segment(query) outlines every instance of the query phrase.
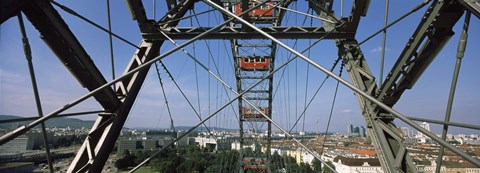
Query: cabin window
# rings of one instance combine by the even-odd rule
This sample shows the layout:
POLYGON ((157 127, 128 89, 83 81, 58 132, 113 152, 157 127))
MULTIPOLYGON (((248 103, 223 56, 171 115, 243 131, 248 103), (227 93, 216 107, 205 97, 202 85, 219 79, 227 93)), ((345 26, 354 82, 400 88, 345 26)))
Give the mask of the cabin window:
POLYGON ((268 4, 264 4, 260 6, 260 9, 269 9, 269 5, 268 4))
POLYGON ((264 57, 262 57, 261 59, 260 57, 260 62, 263 63, 267 62, 266 61, 264 57))

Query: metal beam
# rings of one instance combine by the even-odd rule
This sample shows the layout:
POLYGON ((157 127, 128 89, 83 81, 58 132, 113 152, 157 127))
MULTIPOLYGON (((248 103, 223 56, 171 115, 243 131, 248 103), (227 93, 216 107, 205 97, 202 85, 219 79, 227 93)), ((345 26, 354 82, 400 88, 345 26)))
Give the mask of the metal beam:
MULTIPOLYGON (((69 172, 101 172, 105 163, 109 156, 122 129, 137 96, 150 68, 151 62, 147 67, 119 82, 115 85, 118 97, 122 102, 118 109, 110 116, 102 116, 98 117, 87 139, 82 146, 68 169, 69 172)), ((124 73, 127 74, 133 71, 153 59, 159 54, 159 50, 164 41, 162 40, 150 42, 143 39, 138 49, 133 56, 124 73)), ((178 24, 178 19, 174 22, 167 22, 183 17, 188 8, 193 5, 194 0, 185 0, 180 2, 177 6, 167 13, 159 22, 166 22, 168 27, 174 26, 178 24)), ((132 12, 139 24, 141 30, 149 30, 149 24, 151 20, 146 19, 145 13, 141 1, 129 0, 128 2, 132 12)))
POLYGON ((353 3, 350 16, 345 19, 347 22, 348 23, 338 30, 345 31, 349 31, 354 32, 357 30, 361 15, 362 16, 366 16, 366 14, 368 10, 370 2, 370 0, 357 0, 353 3))
POLYGON ((412 117, 406 117, 409 119, 415 121, 427 122, 437 124, 453 126, 465 128, 476 129, 476 130, 480 130, 480 126, 478 125, 467 124, 463 123, 453 122, 449 122, 438 120, 428 119, 424 118, 412 117))
MULTIPOLYGON (((370 136, 377 151, 378 157, 384 172, 396 172, 395 170, 399 169, 407 172, 408 162, 412 162, 410 159, 406 160, 402 159, 398 167, 395 163, 397 151, 400 151, 405 148, 402 142, 397 140, 387 132, 395 132, 396 127, 394 126, 392 118, 388 119, 384 118, 380 120, 377 116, 378 107, 357 93, 356 95, 360 105, 360 109, 366 122, 367 128, 370 136), (379 125, 381 124, 386 124, 383 126, 379 125)), ((337 45, 339 48, 339 55, 341 56, 351 80, 354 86, 372 96, 377 87, 375 80, 360 49, 357 47, 358 43, 355 39, 348 41, 337 41, 337 45)))
MULTIPOLYGON (((39 93, 37 83, 35 72, 32 60, 33 58, 31 50, 30 43, 29 43, 26 31, 21 13, 19 13, 18 16, 19 24, 22 35, 22 40, 24 48, 25 55, 27 60, 27 63, 29 68, 30 76, 36 104, 38 115, 41 118, 43 115, 43 111, 39 93)), ((48 139, 47 133, 46 131, 45 124, 41 122, 41 128, 44 146, 45 148, 46 157, 48 166, 51 173, 54 173, 53 166, 48 139)))
MULTIPOLYGON (((422 21, 402 54, 397 62, 392 68, 398 71, 389 73, 385 82, 379 91, 375 93, 377 87, 375 83, 375 79, 366 65, 366 62, 358 47, 358 43, 346 43, 339 42, 339 49, 346 49, 344 53, 340 52, 343 58, 353 82, 353 84, 367 93, 371 96, 380 95, 376 99, 389 106, 393 106, 398 100, 405 89, 412 87, 415 82, 423 72, 452 35, 451 28, 459 18, 463 12, 454 3, 453 5, 448 2, 437 2, 435 1, 427 11, 422 21), (400 83, 402 87, 395 87, 397 92, 385 91, 386 86, 390 86, 395 82, 400 83), (386 93, 396 93, 392 99, 382 99, 386 93), (391 78, 395 74, 408 76, 397 81, 398 78, 391 78), (426 43, 418 52, 415 51, 421 43, 426 43), (412 57, 418 58, 414 60, 410 59, 412 57), (422 41, 427 37, 428 41, 422 41), (416 40, 415 44, 411 43, 416 40)), ((414 172, 416 171, 401 139, 395 138, 397 132, 392 117, 381 117, 380 114, 383 110, 376 105, 361 96, 357 95, 364 118, 366 119, 368 128, 378 152, 380 161, 385 172, 395 172, 398 170, 405 172, 414 172)))
MULTIPOLYGON (((322 38, 326 35, 325 39, 336 39, 353 38, 356 32, 336 32, 328 34, 323 27, 311 27, 289 26, 281 26, 275 27, 271 27, 260 27, 261 30, 279 39, 309 39, 322 38)), ((204 39, 267 39, 257 32, 245 31, 238 27, 225 27, 221 29, 208 35, 204 39)), ((200 27, 190 28, 192 27, 180 28, 173 27, 169 28, 161 28, 161 31, 168 35, 171 38, 177 40, 186 39, 190 39, 210 29, 211 28, 200 27)), ((150 40, 167 40, 167 38, 161 34, 157 33, 142 33, 143 38, 150 40)))
MULTIPOLYGON (((245 92, 245 88, 249 88, 251 79, 267 79, 262 83, 268 83, 269 88, 267 89, 257 87, 255 90, 246 92, 238 101, 238 109, 240 117, 239 125, 240 139, 240 147, 242 149, 245 141, 244 130, 244 123, 251 122, 259 122, 266 123, 268 133, 266 137, 266 149, 267 164, 270 156, 271 140, 271 123, 265 119, 251 118, 245 118, 245 112, 243 112, 243 107, 246 107, 246 102, 242 99, 264 100, 256 103, 255 107, 267 107, 268 111, 267 115, 271 117, 272 115, 272 101, 273 79, 273 75, 268 75, 268 73, 262 73, 254 75, 250 73, 244 73, 247 71, 264 71, 273 72, 274 68, 275 53, 276 49, 276 44, 272 42, 269 44, 238 44, 239 40, 237 39, 263 39, 266 38, 257 33, 252 31, 245 25, 241 24, 242 28, 226 27, 216 33, 211 33, 212 39, 230 39, 234 63, 237 91, 239 93, 245 92), (240 65, 240 57, 251 56, 248 52, 250 48, 256 49, 261 48, 267 49, 263 51, 265 57, 270 57, 269 65, 267 69, 250 70, 241 68, 240 65)), ((292 27, 275 27, 280 25, 284 12, 277 12, 274 16, 266 17, 261 15, 258 17, 253 17, 246 15, 244 15, 243 19, 249 21, 263 24, 264 27, 266 23, 271 27, 265 27, 265 30, 271 33, 274 32, 283 32, 283 34, 289 33, 290 29, 291 33, 298 32, 314 32, 323 28, 318 27, 315 29, 310 31, 296 27, 292 29, 292 27)), ((245 12, 248 7, 248 0, 243 0, 241 6, 245 12)), ((282 3, 276 3, 275 6, 281 6, 290 4, 292 1, 285 1, 282 3)), ((245 157, 250 157, 243 154, 242 150, 240 150, 239 163, 245 157)), ((268 5, 268 1, 258 2, 257 5, 262 4, 268 5)), ((230 19, 225 13, 224 18, 225 20, 230 19)), ((243 172, 242 168, 239 168, 239 172, 243 172)), ((270 172, 268 165, 267 166, 267 172, 270 172)), ((299 34, 291 36, 300 36, 299 34)), ((201 33, 202 28, 200 28, 201 33)))
MULTIPOLYGON (((33 0, 24 4, 22 10, 31 22, 40 33, 42 38, 45 42, 57 56, 78 81, 84 87, 91 91, 107 83, 105 79, 92 60, 80 43, 57 12, 53 7, 48 0, 33 0)), ((113 90, 111 88, 107 88, 102 91, 94 95, 95 98, 106 111, 114 110, 119 106, 120 102, 113 90)))
MULTIPOLYGON (((380 162, 384 172, 396 172, 401 169, 404 172, 414 172, 416 171, 403 143, 398 137, 399 135, 395 125, 393 123, 393 118, 377 118, 379 107, 357 93, 356 95, 371 138, 375 147, 380 162)), ((354 39, 339 40, 339 39, 335 41, 339 50, 339 55, 342 59, 352 82, 354 86, 369 95, 373 97, 377 88, 375 79, 370 70, 363 54, 359 47, 358 42, 354 39)), ((365 15, 367 11, 369 2, 368 0, 361 1, 355 1, 353 5, 351 15, 347 18, 343 18, 346 22, 346 26, 338 29, 339 30, 356 31, 361 16, 365 15)), ((320 16, 324 16, 333 19, 338 18, 332 14, 326 14, 329 12, 321 9, 328 9, 330 8, 318 6, 320 4, 313 4, 315 5, 320 16)), ((323 22, 327 29, 334 29, 329 23, 323 22)))
POLYGON ((425 14, 421 22, 414 33, 411 37, 403 51, 390 71, 381 87, 376 94, 377 99, 390 106, 394 105, 400 98, 403 92, 407 89, 411 89, 415 83, 420 77, 454 33, 452 28, 462 15, 464 10, 456 1, 434 1, 425 14))
POLYGON ((476 18, 480 18, 480 2, 477 0, 458 0, 458 2, 460 2, 465 8, 476 16, 478 17, 476 18))
MULTIPOLYGON (((100 116, 96 121, 87 139, 77 154, 75 159, 69 169, 69 171, 76 172, 76 171, 101 172, 106 161, 107 160, 122 129, 134 102, 147 75, 149 68, 141 70, 129 78, 116 84, 117 88, 117 93, 122 99, 122 103, 113 116, 100 116), (89 154, 91 151, 91 157, 89 154)), ((159 54, 159 48, 163 42, 153 42, 155 43, 142 42, 140 45, 141 49, 137 50, 124 73, 128 73, 133 69, 144 63, 149 61, 159 54)))
POLYGON ((136 20, 139 26, 139 28, 142 33, 145 32, 155 32, 155 30, 154 25, 155 21, 147 19, 146 13, 142 1, 136 1, 128 0, 126 1, 128 6, 133 20, 136 20))
MULTIPOLYGON (((92 111, 88 112, 85 112, 73 113, 59 114, 54 117, 51 118, 54 118, 66 117, 73 116, 85 115, 92 114, 96 114, 104 112, 105 111, 92 111)), ((0 124, 9 123, 25 121, 29 121, 36 120, 39 118, 37 117, 21 117, 23 118, 6 119, 0 120, 0 124)))
MULTIPOLYGON (((457 51, 456 62, 453 74, 452 82, 451 84, 449 96, 444 120, 447 124, 450 120, 453 104, 458 78, 461 66, 461 63, 464 56, 465 50, 467 45, 468 35, 468 31, 470 20, 471 13, 467 12, 465 16, 465 21, 463 27, 463 31, 460 37, 459 43, 458 44, 457 51)), ((440 173, 442 163, 443 159, 444 150, 444 146, 440 146, 437 160, 437 164, 435 172, 440 173)), ((448 125, 444 124, 443 127, 441 139, 445 140, 448 132, 448 125)))
POLYGON ((17 15, 20 11, 22 6, 28 1, 26 0, 3 0, 1 1, 0 10, 0 24, 1 24, 10 18, 17 15))

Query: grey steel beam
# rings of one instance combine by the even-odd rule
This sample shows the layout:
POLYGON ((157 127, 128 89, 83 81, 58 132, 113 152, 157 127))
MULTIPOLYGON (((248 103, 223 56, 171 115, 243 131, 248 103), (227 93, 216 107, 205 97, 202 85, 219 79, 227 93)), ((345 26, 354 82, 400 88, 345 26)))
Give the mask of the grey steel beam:
MULTIPOLYGON (((8 123, 19 122, 26 121, 30 121, 38 119, 38 117, 21 117, 23 118, 6 119, 4 119, 0 120, 0 124, 8 123)), ((104 112, 105 111, 91 111, 87 112, 71 113, 63 114, 59 114, 54 117, 51 118, 54 118, 66 117, 73 116, 85 115, 92 114, 96 114, 104 112)))
POLYGON ((126 1, 128 6, 133 20, 136 20, 139 26, 139 28, 142 33, 145 32, 154 32, 156 31, 154 25, 155 21, 154 20, 150 20, 147 18, 145 10, 142 1, 136 1, 128 0, 126 1))
MULTIPOLYGON (((392 136, 391 133, 396 133, 392 117, 381 117, 380 112, 387 109, 382 110, 378 104, 372 104, 373 100, 368 101, 366 98, 357 95, 365 118, 370 131, 373 131, 373 140, 378 152, 384 155, 379 157, 385 172, 395 172, 400 169, 405 172, 416 171, 411 160, 406 152, 402 141, 392 136)), ((445 2, 443 1, 438 2, 434 1, 432 7, 429 8, 420 26, 426 26, 425 32, 431 32, 427 35, 434 41, 426 41, 424 46, 421 50, 423 57, 423 62, 420 61, 407 63, 417 63, 417 67, 413 71, 411 75, 418 78, 430 62, 427 57, 434 57, 443 46, 448 38, 448 27, 453 26, 457 19, 458 11, 455 4, 452 5, 450 1, 445 2), (443 3, 446 3, 445 8, 450 8, 441 15, 445 15, 442 21, 436 18, 440 15, 434 10, 439 10, 443 3), (430 30, 426 30, 431 26, 436 27, 431 23, 426 24, 425 20, 436 21, 437 28, 430 30), (432 15, 431 19, 427 18, 432 15)), ((354 63, 350 63, 350 68, 353 68, 349 72, 354 85, 363 90, 370 96, 375 96, 375 91, 377 87, 374 83, 374 78, 367 68, 359 68, 359 66, 365 66, 367 62, 358 62, 354 63)), ((396 101, 385 103, 385 100, 379 100, 391 107, 396 101)), ((359 57, 352 56, 354 60, 362 61, 363 55, 359 57)), ((401 68, 406 64, 398 63, 393 68, 401 68)), ((352 51, 353 55, 360 53, 360 50, 352 51)), ((346 49, 357 49, 359 43, 355 43, 357 46, 346 49)), ((420 39, 421 37, 414 36, 412 39, 420 39)), ((417 127, 417 125, 409 122, 412 126, 417 127)), ((397 81, 392 79, 387 77, 387 80, 397 81)), ((404 117, 398 117, 406 122, 404 117)), ((397 101, 401 94, 399 91, 397 101)), ((410 42, 407 47, 411 47, 410 42)), ((419 52, 414 54, 418 56, 419 52)), ((421 131, 424 129, 416 129, 421 131)))
MULTIPOLYGON (((325 1, 327 0, 307 0, 309 5, 308 6, 314 11, 321 17, 325 18, 338 22, 340 21, 340 18, 336 17, 332 10, 330 5, 325 1)), ((323 22, 323 25, 328 28, 328 30, 335 28, 331 23, 327 23, 323 22)))
POLYGON ((353 2, 352 8, 349 17, 342 19, 343 20, 347 22, 347 23, 337 30, 343 31, 347 31, 354 32, 357 30, 361 15, 362 16, 366 16, 366 14, 368 10, 370 2, 370 0, 357 0, 353 2))
MULTIPOLYGON (((135 100, 146 77, 151 63, 146 67, 116 84, 116 91, 119 98, 122 102, 118 109, 110 116, 102 116, 98 117, 87 139, 82 146, 68 169, 69 172, 83 172, 88 170, 88 172, 101 172, 105 163, 108 158, 121 131, 135 100)), ((143 40, 140 44, 139 49, 135 53, 123 74, 128 74, 155 58, 159 54, 159 50, 164 41, 162 40, 150 42, 143 40)), ((177 25, 179 21, 169 22, 168 21, 183 17, 186 12, 193 4, 194 0, 183 0, 164 16, 160 21, 171 27, 177 25)), ((148 31, 151 21, 147 19, 141 1, 128 0, 131 10, 139 24, 140 29, 148 31)))
MULTIPOLYGON (((177 3, 177 5, 170 10, 155 24, 161 28, 165 28, 172 27, 176 26, 180 21, 179 19, 183 19, 182 18, 186 13, 189 9, 193 9, 195 1, 191 0, 182 0, 177 3)), ((133 3, 131 2, 137 3, 136 0, 128 0, 129 3, 133 3)), ((137 8, 136 10, 141 10, 137 8)))
POLYGON ((0 24, 1 24, 10 18, 17 15, 19 13, 20 13, 22 6, 28 1, 26 0, 2 0, 0 6, 0 24))
POLYGON ((241 75, 243 76, 238 76, 239 79, 246 79, 244 80, 251 79, 260 79, 264 77, 262 76, 253 76, 241 75))
POLYGON ((411 89, 415 83, 420 77, 454 33, 453 34, 452 28, 462 15, 464 11, 457 1, 434 1, 430 7, 428 8, 419 25, 394 65, 388 74, 384 82, 376 94, 377 99, 390 106, 394 105, 400 98, 403 92, 407 89, 411 89))
MULTIPOLYGON (((397 156, 395 152, 405 148, 405 147, 401 141, 396 140, 393 136, 388 134, 387 130, 395 132, 396 131, 390 129, 396 129, 392 118, 378 118, 377 113, 378 109, 376 105, 372 103, 360 95, 356 94, 358 100, 360 105, 360 109, 366 122, 369 136, 371 137, 377 152, 378 157, 382 166, 384 172, 396 172, 398 169, 408 173, 407 167, 411 167, 414 165, 407 165, 411 160, 401 162, 401 165, 397 168, 395 161, 398 157, 405 158, 401 160, 407 159, 408 154, 397 156), (385 126, 380 126, 379 123, 386 124, 385 126)), ((337 41, 340 56, 341 56, 351 80, 354 86, 372 96, 373 96, 377 86, 375 80, 360 49, 357 48, 358 42, 354 39, 349 41, 337 41)))
POLYGON ((465 128, 480 130, 480 126, 478 125, 467 124, 463 123, 453 122, 448 122, 437 120, 423 118, 413 117, 406 117, 409 119, 414 121, 427 122, 437 124, 453 126, 465 128))
MULTIPOLYGON (((40 33, 43 39, 46 43, 79 82, 84 87, 91 91, 107 83, 105 79, 92 60, 58 13, 53 7, 48 0, 33 0, 24 4, 22 10, 27 17, 40 33)), ((118 106, 121 103, 112 89, 105 89, 94 95, 95 98, 106 111, 115 110, 118 106)))
MULTIPOLYGON (((68 170, 70 172, 84 172, 88 170, 88 172, 101 172, 106 161, 111 152, 132 107, 132 106, 145 79, 149 69, 149 67, 143 69, 121 81, 116 84, 117 92, 122 101, 122 103, 118 109, 110 116, 99 116, 87 138, 75 157, 68 170)), ((155 43, 142 42, 130 62, 124 74, 129 72, 141 65, 149 61, 159 54, 159 48, 163 42, 153 42, 155 43)))
POLYGON ((242 97, 248 100, 269 100, 269 97, 242 97))
MULTIPOLYGON (((274 25, 276 26, 280 26, 283 18, 286 12, 286 10, 280 9, 278 12, 278 18, 275 22, 274 25)), ((287 8, 294 0, 281 0, 276 6, 287 8)), ((274 0, 273 2, 275 2, 274 0)))
MULTIPOLYGON (((269 90, 251 90, 249 91, 247 92, 249 93, 269 93, 269 90)), ((263 79, 263 77, 262 77, 258 79, 263 79)), ((242 90, 241 92, 243 92, 242 90)))
MULTIPOLYGON (((369 132, 369 134, 377 151, 377 155, 384 171, 387 172, 397 172, 400 170, 404 172, 416 172, 416 171, 403 143, 400 139, 392 118, 378 118, 378 107, 370 101, 358 94, 356 94, 359 104, 369 132)), ((360 90, 373 97, 377 88, 375 79, 370 70, 363 54, 359 47, 358 42, 354 39, 350 39, 342 40, 338 39, 336 41, 339 52, 339 55, 344 63, 353 85, 360 90)), ((366 0, 362 1, 356 1, 353 5, 351 15, 346 20, 346 26, 338 29, 339 30, 356 30, 361 16, 366 14, 369 1, 366 0)), ((327 15, 324 9, 319 15, 329 17, 335 20, 334 14, 327 15)), ((323 22, 327 29, 331 28, 329 23, 323 22)), ((325 9, 328 7, 320 7, 316 7, 325 9)))
POLYGON ((272 47, 272 45, 270 44, 237 44, 238 47, 272 47))
POLYGON ((476 0, 458 0, 458 2, 459 2, 469 11, 476 16, 478 17, 476 18, 480 18, 480 1, 476 0))
MULTIPOLYGON (((266 32, 275 37, 281 39, 308 39, 323 38, 327 33, 323 27, 312 27, 290 26, 281 26, 275 27, 260 27, 261 30, 266 32)), ((204 39, 267 39, 260 34, 256 32, 247 31, 243 31, 242 28, 234 27, 225 27, 221 29, 208 35, 204 39)), ((177 40, 186 39, 190 39, 210 29, 211 28, 200 27, 190 28, 192 27, 182 28, 171 27, 169 28, 161 28, 161 30, 171 38, 177 40)), ((330 34, 324 39, 334 39, 353 38, 356 32, 335 32, 330 34)), ((158 33, 142 33, 143 38, 150 40, 166 40, 165 36, 158 33)))
POLYGON ((170 10, 176 6, 177 4, 176 0, 166 0, 168 10, 170 10))
MULTIPOLYGON (((366 16, 369 6, 371 0, 357 0, 353 2, 352 8, 349 17, 343 18, 341 19, 334 14, 332 10, 332 6, 333 2, 328 3, 324 0, 314 1, 316 0, 308 0, 309 4, 309 7, 313 9, 320 17, 326 18, 332 21, 337 21, 335 22, 342 21, 347 23, 342 26, 343 27, 336 29, 340 31, 351 32, 356 32, 361 16, 366 16)), ((328 23, 322 22, 325 27, 329 29, 335 28, 332 23, 328 23)))

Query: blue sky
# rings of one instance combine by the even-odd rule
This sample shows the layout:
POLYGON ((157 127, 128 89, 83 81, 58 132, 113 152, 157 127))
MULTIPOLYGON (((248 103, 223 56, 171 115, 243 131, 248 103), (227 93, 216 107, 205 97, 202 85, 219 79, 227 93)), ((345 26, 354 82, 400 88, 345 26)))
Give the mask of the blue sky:
MULTIPOLYGON (((17 19, 12 18, 0 25, 0 114, 27 116, 36 116, 37 114, 27 66, 23 51, 17 19)), ((463 16, 454 28, 456 33, 417 83, 412 90, 407 90, 394 108, 404 115, 443 120, 455 61, 455 55, 463 21, 463 16)), ((39 86, 43 109, 46 114, 87 93, 86 89, 82 88, 39 37, 38 31, 25 19, 39 86)), ((291 63, 285 71, 285 78, 279 82, 280 73, 276 74, 274 84, 280 84, 273 106, 273 118, 284 127, 289 129, 297 114, 303 109, 306 90, 308 100, 325 76, 321 71, 310 67, 308 73, 308 84, 306 88, 307 64, 300 59, 291 63)), ((202 116, 214 111, 228 100, 225 91, 215 79, 199 68, 196 75, 194 63, 183 53, 179 51, 163 60, 182 89, 194 105, 198 108, 198 99, 202 116), (199 82, 199 94, 197 91, 196 76, 199 82)), ((452 115, 452 121, 480 124, 478 116, 480 99, 478 71, 479 57, 475 49, 480 47, 479 23, 478 18, 472 16, 468 44, 459 79, 452 115)), ((164 128, 169 126, 169 120, 161 90, 155 70, 152 67, 127 122, 126 127, 139 127, 164 128)), ((108 34, 71 15, 59 10, 62 16, 94 61, 107 80, 111 80, 111 73, 108 34)), ((219 73, 228 84, 235 88, 235 83, 229 42, 225 40, 209 40, 214 60, 210 59, 204 41, 195 42, 195 55, 205 64, 210 64, 211 69, 217 74, 213 61, 219 66, 219 73)), ((388 30, 384 75, 390 70, 418 24, 425 7, 388 30)), ((364 125, 356 98, 350 89, 340 86, 330 128, 331 131, 346 131, 348 124, 364 125)), ((306 114, 305 129, 309 131, 325 131, 336 82, 329 78, 306 114)), ((112 31, 134 43, 139 43, 141 37, 136 21, 132 20, 125 1, 111 1, 112 11, 112 31)), ((176 126, 197 124, 198 119, 162 69, 161 73, 176 126)), ((97 1, 66 1, 62 0, 58 2, 67 6, 104 27, 107 26, 106 3, 97 1)), ((384 2, 372 1, 368 14, 362 19, 356 38, 360 41, 383 27, 384 2)), ((311 58, 329 69, 337 55, 337 50, 333 41, 327 39, 313 48, 310 53, 311 58)), ((361 48, 374 75, 378 78, 381 51, 381 34, 362 45, 361 48)), ((122 74, 134 52, 134 48, 114 38, 115 72, 116 77, 122 74)), ((414 1, 391 1, 389 21, 392 21, 422 2, 418 0, 414 1)), ((232 108, 228 107, 217 116, 207 123, 212 126, 238 127, 232 108)), ((221 20, 218 11, 199 16, 200 26, 213 26, 221 20)), ((67 112, 100 110, 101 108, 92 98, 73 108, 67 112)), ((300 25, 304 16, 287 12, 283 25, 300 25)), ((280 65, 291 55, 282 48, 278 48, 276 64, 280 65)), ((306 1, 296 1, 289 8, 307 12, 306 1)), ((157 20, 165 13, 164 1, 158 1, 157 6, 157 20)), ((210 8, 200 1, 195 8, 195 12, 199 13, 210 8)), ((152 18, 152 1, 144 1, 147 13, 152 18)), ((308 40, 300 40, 296 50, 300 51, 308 46, 308 40)), ((478 133, 478 131, 450 128, 455 133, 478 133)), ((164 52, 174 47, 167 41, 160 50, 164 52)), ((345 1, 344 16, 350 11, 350 1, 345 1)), ((82 119, 95 119, 97 115, 78 116, 82 119)), ((179 26, 190 26, 190 20, 181 21, 179 26)), ((434 132, 439 133, 440 126, 430 125, 434 132)), ((295 40, 281 40, 292 47, 295 40)), ((338 0, 335 5, 336 13, 340 13, 338 0)), ((191 44, 185 49, 193 54, 193 49, 191 44)), ((342 77, 350 81, 345 70, 342 77)), ((319 25, 319 20, 313 19, 313 25, 319 25)), ((396 120, 399 126, 405 126, 400 121, 396 120)), ((229 91, 229 97, 233 98, 234 94, 229 91)), ((232 107, 237 108, 236 101, 232 107)), ((303 123, 297 128, 302 129, 303 123)), ((196 20, 192 23, 197 26, 196 20)))

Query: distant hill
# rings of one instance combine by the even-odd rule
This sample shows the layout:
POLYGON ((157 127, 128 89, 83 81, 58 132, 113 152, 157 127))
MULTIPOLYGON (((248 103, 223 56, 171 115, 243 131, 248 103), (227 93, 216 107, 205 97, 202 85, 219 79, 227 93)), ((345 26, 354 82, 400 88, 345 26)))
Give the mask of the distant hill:
MULTIPOLYGON (((95 121, 86 121, 74 118, 51 118, 45 122, 46 127, 51 127, 64 128, 69 127, 72 129, 79 129, 83 127, 87 128, 91 128, 93 126, 94 122, 95 121)), ((0 129, 11 129, 24 125, 31 123, 33 121, 21 121, 23 122, 5 123, 0 124, 0 129)), ((6 120, 11 119, 24 118, 24 117, 9 115, 0 115, 0 120, 6 120)))

